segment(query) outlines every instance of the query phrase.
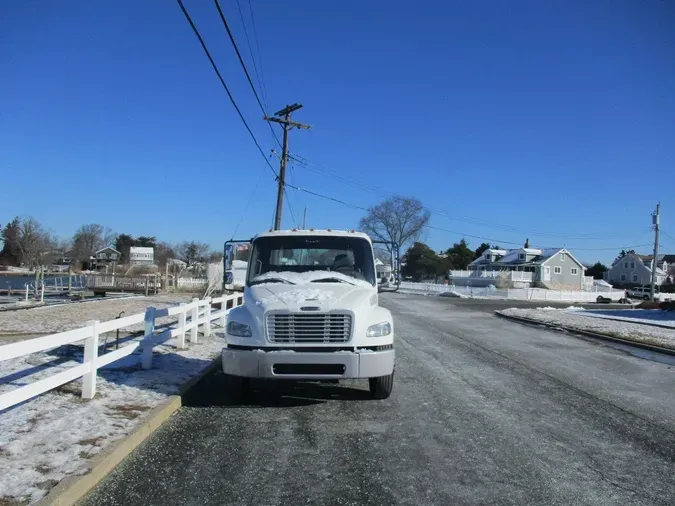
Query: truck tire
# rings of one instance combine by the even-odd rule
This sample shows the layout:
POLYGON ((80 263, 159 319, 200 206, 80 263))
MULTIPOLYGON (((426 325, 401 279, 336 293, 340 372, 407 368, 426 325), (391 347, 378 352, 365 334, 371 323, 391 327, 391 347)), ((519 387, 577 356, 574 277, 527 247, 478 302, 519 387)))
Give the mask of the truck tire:
POLYGON ((379 400, 383 400, 388 398, 392 392, 393 386, 394 373, 386 376, 371 378, 369 378, 369 389, 373 399, 379 400))
POLYGON ((251 385, 250 378, 243 377, 225 374, 225 380, 226 396, 230 399, 236 401, 242 401, 249 398, 252 390, 251 385))

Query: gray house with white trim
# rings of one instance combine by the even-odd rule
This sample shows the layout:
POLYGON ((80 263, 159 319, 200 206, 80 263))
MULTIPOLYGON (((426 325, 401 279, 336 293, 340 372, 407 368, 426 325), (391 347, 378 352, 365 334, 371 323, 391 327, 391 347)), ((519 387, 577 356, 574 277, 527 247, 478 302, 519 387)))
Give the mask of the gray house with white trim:
MULTIPOLYGON (((642 255, 634 253, 629 253, 623 257, 616 259, 610 268, 604 275, 605 280, 613 284, 628 285, 638 285, 642 286, 649 285, 651 281, 653 263, 653 255, 642 255)), ((656 284, 661 285, 667 278, 668 263, 665 259, 666 255, 660 255, 657 262, 656 273, 656 284)))
POLYGON ((468 266, 470 271, 484 271, 517 272, 532 273, 530 278, 533 284, 545 288, 563 290, 582 290, 584 286, 584 276, 585 266, 567 250, 563 248, 517 248, 508 251, 504 250, 488 249, 468 266))

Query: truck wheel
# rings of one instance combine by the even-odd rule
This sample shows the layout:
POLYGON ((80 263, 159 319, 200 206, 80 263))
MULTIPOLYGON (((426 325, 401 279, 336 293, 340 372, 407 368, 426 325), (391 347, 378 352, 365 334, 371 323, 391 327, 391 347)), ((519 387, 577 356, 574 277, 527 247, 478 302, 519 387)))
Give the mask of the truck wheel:
POLYGON ((373 399, 381 400, 386 399, 390 396, 393 386, 394 373, 390 374, 391 375, 381 377, 369 378, 369 389, 373 399))
POLYGON ((251 385, 250 378, 243 377, 225 374, 225 384, 227 397, 236 401, 241 401, 247 399, 251 393, 251 385))

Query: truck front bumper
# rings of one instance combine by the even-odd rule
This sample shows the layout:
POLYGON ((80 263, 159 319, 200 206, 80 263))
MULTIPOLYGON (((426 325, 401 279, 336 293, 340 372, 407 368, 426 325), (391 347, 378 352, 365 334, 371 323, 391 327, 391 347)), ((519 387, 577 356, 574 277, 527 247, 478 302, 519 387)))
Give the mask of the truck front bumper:
POLYGON ((394 368, 395 349, 379 351, 362 350, 358 351, 315 352, 293 351, 272 351, 224 348, 222 352, 222 367, 225 374, 243 377, 304 380, 366 378, 386 376, 392 373, 394 368))

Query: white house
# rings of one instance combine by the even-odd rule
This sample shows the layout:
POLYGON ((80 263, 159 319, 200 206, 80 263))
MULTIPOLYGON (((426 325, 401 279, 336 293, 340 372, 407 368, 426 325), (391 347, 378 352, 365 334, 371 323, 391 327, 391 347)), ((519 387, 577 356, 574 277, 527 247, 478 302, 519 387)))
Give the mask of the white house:
MULTIPOLYGON (((652 270, 653 266, 653 255, 642 255, 634 253, 629 253, 623 257, 616 259, 608 271, 604 275, 604 279, 614 284, 628 284, 645 286, 651 283, 652 270)), ((664 255, 660 255, 657 262, 656 271, 656 284, 660 285, 666 280, 668 268, 668 264, 664 255)))
MULTIPOLYGON (((469 265, 469 272, 467 278, 480 278, 505 279, 517 286, 523 285, 528 286, 535 285, 550 289, 581 290, 585 288, 584 265, 567 250, 563 248, 536 248, 525 247, 508 250, 488 249, 469 265)), ((452 270, 450 274, 452 282, 458 281, 452 270)))
POLYGON ((154 265, 154 248, 150 247, 130 247, 130 251, 129 255, 130 261, 130 265, 154 265))

